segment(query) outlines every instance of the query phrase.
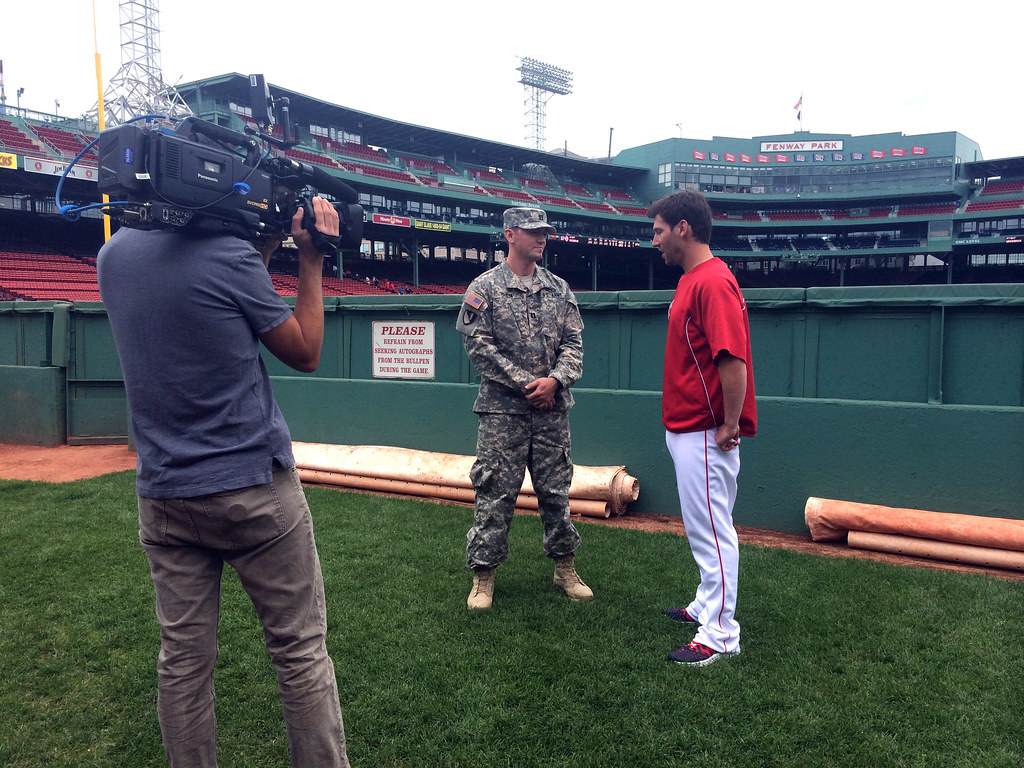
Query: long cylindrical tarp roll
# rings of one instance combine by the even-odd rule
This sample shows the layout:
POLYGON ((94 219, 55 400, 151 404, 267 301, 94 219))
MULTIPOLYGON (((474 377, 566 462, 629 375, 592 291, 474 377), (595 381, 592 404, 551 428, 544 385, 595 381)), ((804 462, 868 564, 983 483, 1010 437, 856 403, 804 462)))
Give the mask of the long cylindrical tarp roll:
MULTIPOLYGON (((474 500, 474 490, 434 484, 420 483, 411 481, 393 480, 359 475, 299 468, 299 478, 304 482, 407 496, 411 496, 440 501, 452 501, 471 504, 474 500)), ((591 517, 608 518, 611 513, 609 504, 599 500, 569 498, 570 513, 591 517)), ((532 494, 521 493, 516 499, 516 509, 535 511, 540 507, 537 497, 532 494)))
MULTIPOLYGON (((462 488, 473 488, 468 476, 476 457, 385 446, 357 446, 318 444, 294 442, 293 451, 298 468, 337 472, 392 480, 407 481, 462 488)), ((639 485, 638 480, 627 473, 624 466, 597 467, 574 465, 573 479, 569 491, 570 498, 597 500, 607 502, 612 514, 623 514, 628 504, 638 499, 639 485)), ((531 477, 527 471, 522 492, 535 495, 531 477)))
POLYGON ((899 535, 857 531, 848 531, 848 545, 853 548, 932 559, 963 564, 1020 571, 1024 571, 1024 552, 931 540, 899 535))
MULTIPOLYGON (((293 451, 300 477, 309 477, 311 482, 321 482, 341 486, 460 501, 473 501, 473 489, 469 476, 475 457, 385 446, 351 446, 294 442, 293 451), (317 473, 318 479, 314 480, 310 473, 317 473), (335 475, 332 482, 327 475, 335 475)), ((627 505, 638 498, 640 483, 621 466, 595 467, 574 465, 573 479, 569 491, 570 511, 590 516, 605 517, 626 512, 627 505)), ((516 507, 537 509, 536 496, 528 470, 516 507)))
POLYGON ((954 543, 1019 551, 1024 551, 1024 520, 1011 519, 888 507, 845 501, 809 497, 805 506, 805 520, 814 541, 842 541, 850 530, 901 535, 954 543))

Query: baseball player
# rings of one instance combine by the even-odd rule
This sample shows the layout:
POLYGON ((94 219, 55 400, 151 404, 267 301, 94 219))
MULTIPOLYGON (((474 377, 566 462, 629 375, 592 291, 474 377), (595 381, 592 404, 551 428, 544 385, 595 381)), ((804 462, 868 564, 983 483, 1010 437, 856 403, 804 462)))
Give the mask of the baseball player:
POLYGON ((687 189, 656 201, 647 212, 654 221, 653 245, 659 249, 666 264, 683 268, 669 312, 662 400, 667 445, 674 463, 683 521, 701 579, 694 598, 686 607, 665 610, 668 617, 697 627, 693 641, 669 654, 670 661, 699 667, 740 652, 740 627, 735 618, 738 569, 738 541, 732 517, 740 465, 739 441, 756 433, 756 412, 748 317, 743 296, 731 271, 710 249, 711 211, 702 193, 687 189))

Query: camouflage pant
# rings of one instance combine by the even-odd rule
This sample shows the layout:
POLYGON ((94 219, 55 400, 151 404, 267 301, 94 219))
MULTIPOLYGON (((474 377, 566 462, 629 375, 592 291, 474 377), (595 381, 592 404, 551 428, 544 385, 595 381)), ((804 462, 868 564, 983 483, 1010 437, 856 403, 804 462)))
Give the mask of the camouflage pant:
POLYGON ((508 558, 508 531, 513 519, 515 504, 528 467, 539 503, 539 510, 544 530, 543 549, 547 557, 556 558, 572 553, 580 544, 580 536, 570 520, 568 494, 573 472, 568 413, 534 411, 527 414, 480 413, 476 459, 469 474, 476 493, 473 527, 468 531, 466 559, 469 568, 498 566, 508 558))

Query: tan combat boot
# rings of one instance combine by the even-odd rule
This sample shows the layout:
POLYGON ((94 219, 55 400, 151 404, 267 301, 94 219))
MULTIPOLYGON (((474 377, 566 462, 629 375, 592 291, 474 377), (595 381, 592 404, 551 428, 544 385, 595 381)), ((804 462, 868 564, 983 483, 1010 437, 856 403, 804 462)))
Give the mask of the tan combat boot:
POLYGON ((494 568, 481 568, 474 570, 473 586, 467 600, 467 607, 472 610, 485 610, 490 608, 492 604, 494 585, 494 568))
POLYGON ((592 600, 594 596, 593 591, 581 580, 574 567, 574 558, 573 553, 556 559, 553 584, 562 589, 573 601, 587 601, 592 600))

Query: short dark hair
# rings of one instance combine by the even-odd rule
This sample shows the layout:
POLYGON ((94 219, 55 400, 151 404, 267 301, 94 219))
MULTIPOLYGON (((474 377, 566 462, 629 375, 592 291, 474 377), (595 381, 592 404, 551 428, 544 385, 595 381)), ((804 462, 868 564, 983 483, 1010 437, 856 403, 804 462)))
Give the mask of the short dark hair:
POLYGON ((656 216, 660 216, 669 226, 674 228, 679 221, 686 220, 690 227, 696 240, 704 244, 709 244, 712 226, 712 216, 710 207, 703 194, 695 190, 688 189, 671 194, 660 199, 651 204, 647 211, 647 216, 652 219, 656 216))

